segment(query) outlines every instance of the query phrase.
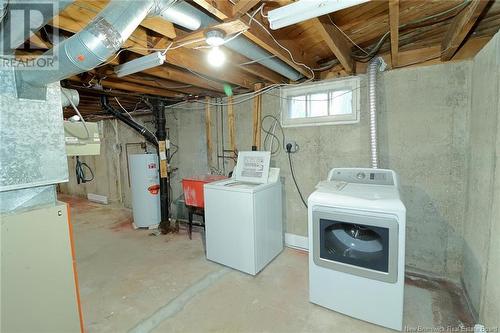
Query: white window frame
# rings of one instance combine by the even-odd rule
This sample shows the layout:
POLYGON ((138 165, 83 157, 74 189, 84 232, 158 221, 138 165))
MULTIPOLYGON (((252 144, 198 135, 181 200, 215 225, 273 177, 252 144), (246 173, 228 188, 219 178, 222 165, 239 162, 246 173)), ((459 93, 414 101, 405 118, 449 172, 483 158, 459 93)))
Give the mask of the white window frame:
MULTIPOLYGON (((283 127, 319 126, 324 125, 328 125, 349 124, 358 123, 360 119, 360 78, 354 76, 345 78, 319 82, 296 86, 288 86, 280 89, 281 101, 281 122, 283 127), (302 96, 312 94, 336 91, 341 91, 346 90, 352 91, 352 113, 344 115, 332 115, 317 117, 290 118, 289 113, 289 102, 292 97, 302 96)), ((306 114, 309 102, 306 97, 306 114)))

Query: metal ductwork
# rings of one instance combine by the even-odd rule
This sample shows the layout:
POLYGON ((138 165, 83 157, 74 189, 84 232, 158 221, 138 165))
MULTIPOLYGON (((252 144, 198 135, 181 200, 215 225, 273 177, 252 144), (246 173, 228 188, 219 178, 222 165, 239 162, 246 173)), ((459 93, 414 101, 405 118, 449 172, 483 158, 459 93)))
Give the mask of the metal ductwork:
POLYGON ((74 89, 70 89, 62 87, 61 88, 61 99, 62 107, 64 108, 68 106, 78 106, 79 104, 80 99, 78 91, 74 89))
MULTIPOLYGON (((240 54, 284 76, 293 81, 297 81, 304 76, 287 64, 280 60, 272 58, 272 54, 256 45, 243 36, 240 36, 224 44, 224 46, 235 52, 240 54)), ((185 2, 181 2, 172 6, 171 9, 190 17, 199 19, 202 29, 220 22, 185 2)))
POLYGON ((58 68, 53 70, 26 71, 21 74, 21 80, 33 86, 43 86, 92 69, 101 64, 115 54, 148 14, 155 4, 155 0, 113 0, 81 31, 57 45, 42 56, 56 57, 58 68))
POLYGON ((32 5, 29 1, 19 2, 2 0, 0 4, 2 9, 0 13, 1 21, 0 30, 8 29, 8 40, 5 40, 6 34, 0 32, 0 45, 2 48, 8 44, 11 47, 1 50, 1 54, 10 54, 52 19, 54 15, 60 12, 73 2, 73 0, 59 0, 44 1, 42 6, 37 6, 36 10, 30 11, 29 10, 32 5), (29 22, 26 22, 30 29, 19 28, 19 24, 23 23, 25 12, 29 12, 29 22), (9 12, 9 6, 14 6, 15 11, 10 13, 9 12), (14 13, 14 18, 12 15, 14 13))
POLYGON ((196 30, 200 28, 201 24, 200 19, 192 15, 190 15, 183 10, 183 6, 180 4, 173 4, 172 1, 164 1, 160 0, 154 11, 154 16, 159 16, 166 20, 190 30, 196 30))
MULTIPOLYGON (((112 0, 105 9, 94 18, 83 30, 55 46, 41 57, 55 58, 58 67, 52 70, 24 71, 18 73, 20 86, 25 84, 36 87, 42 87, 50 83, 56 82, 74 75, 91 70, 104 62, 116 53, 133 32, 148 15, 158 15, 175 23, 194 30, 215 24, 220 23, 203 12, 184 2, 176 3, 172 0, 112 0)), ((271 54, 241 36, 234 39, 225 44, 228 48, 249 58, 294 81, 303 78, 301 74, 280 60, 271 58, 271 54)), ((63 1, 67 5, 72 1, 63 1)))
POLYGON ((377 86, 376 84, 377 70, 383 71, 387 65, 381 57, 376 57, 369 63, 367 73, 368 71, 368 83, 369 103, 370 125, 370 139, 371 161, 371 167, 376 169, 378 166, 378 159, 377 116, 377 105, 376 90, 377 86))

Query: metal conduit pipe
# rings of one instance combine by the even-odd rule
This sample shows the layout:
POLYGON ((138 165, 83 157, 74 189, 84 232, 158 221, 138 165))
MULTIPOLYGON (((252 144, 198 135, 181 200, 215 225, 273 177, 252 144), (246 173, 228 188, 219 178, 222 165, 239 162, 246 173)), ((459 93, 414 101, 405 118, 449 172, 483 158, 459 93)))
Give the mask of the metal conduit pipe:
POLYGON ((385 68, 385 64, 384 60, 380 57, 376 57, 369 63, 368 70, 368 81, 369 103, 370 125, 370 139, 371 161, 371 167, 375 169, 378 168, 378 154, 377 131, 377 116, 376 114, 377 110, 376 87, 377 89, 376 82, 377 71, 379 67, 382 72, 385 68))
MULTIPOLYGON (((244 36, 240 36, 224 44, 224 46, 252 60, 257 60, 256 62, 278 73, 291 80, 296 81, 304 76, 290 66, 279 59, 269 58, 273 55, 260 47, 255 45, 244 36)), ((196 19, 200 21, 202 29, 220 22, 194 7, 185 2, 181 2, 172 6, 171 8, 166 11, 173 10, 177 12, 196 19)))
POLYGON ((92 69, 104 62, 119 50, 119 49, 148 14, 155 4, 155 0, 112 0, 83 30, 57 45, 52 49, 46 52, 43 56, 56 57, 58 68, 53 70, 25 71, 21 73, 22 80, 33 86, 43 86, 92 69))

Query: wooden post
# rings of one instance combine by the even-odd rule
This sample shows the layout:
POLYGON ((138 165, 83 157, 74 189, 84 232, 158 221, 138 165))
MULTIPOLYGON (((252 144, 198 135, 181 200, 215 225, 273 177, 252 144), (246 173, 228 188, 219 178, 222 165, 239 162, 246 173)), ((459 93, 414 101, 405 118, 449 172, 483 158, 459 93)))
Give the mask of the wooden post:
MULTIPOLYGON (((257 150, 260 150, 261 142, 261 130, 262 108, 262 94, 253 97, 253 141, 252 145, 256 147, 257 150)), ((263 83, 258 83, 254 85, 254 91, 258 91, 263 88, 263 83)))
POLYGON ((236 157, 236 141, 235 134, 236 136, 235 129, 235 119, 233 101, 233 97, 229 96, 227 100, 228 100, 228 107, 227 105, 228 118, 229 136, 230 146, 234 157, 236 157))
POLYGON ((205 125, 206 135, 207 157, 207 163, 209 168, 213 167, 212 158, 213 151, 212 144, 212 140, 211 127, 212 129, 211 112, 210 101, 211 101, 210 97, 206 97, 205 100, 206 104, 205 109, 205 125))

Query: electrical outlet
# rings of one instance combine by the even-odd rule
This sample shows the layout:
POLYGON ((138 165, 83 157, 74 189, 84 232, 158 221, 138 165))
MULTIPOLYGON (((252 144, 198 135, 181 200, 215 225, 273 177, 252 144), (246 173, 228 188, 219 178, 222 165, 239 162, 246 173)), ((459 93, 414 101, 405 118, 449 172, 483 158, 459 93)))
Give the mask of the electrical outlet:
MULTIPOLYGON (((286 147, 290 145, 291 145, 290 153, 295 153, 297 152, 299 147, 295 140, 286 140, 285 148, 286 147)), ((287 149, 286 149, 287 151, 289 150, 287 149)))

